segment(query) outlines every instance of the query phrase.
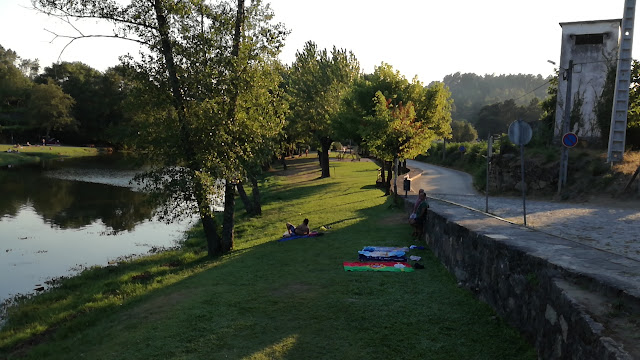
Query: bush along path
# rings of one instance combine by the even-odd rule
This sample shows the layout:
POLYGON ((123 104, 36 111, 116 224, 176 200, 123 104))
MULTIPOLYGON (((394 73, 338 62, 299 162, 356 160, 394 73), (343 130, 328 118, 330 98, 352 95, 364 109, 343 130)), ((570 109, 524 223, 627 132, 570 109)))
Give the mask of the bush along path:
POLYGON ((215 259, 207 258, 203 235, 199 226, 192 230, 181 248, 121 263, 117 266, 88 269, 77 277, 61 280, 57 287, 31 299, 21 299, 9 312, 9 320, 0 332, 0 358, 17 359, 148 359, 152 358, 233 359, 376 359, 401 358, 430 359, 536 359, 535 351, 517 332, 496 316, 489 306, 474 299, 468 291, 458 288, 454 279, 428 250, 410 250, 411 255, 420 256, 424 268, 409 272, 344 272, 343 261, 358 261, 358 251, 365 246, 413 246, 405 214, 375 187, 377 168, 372 162, 335 162, 331 178, 321 178, 316 159, 291 160, 287 171, 275 170, 261 181, 264 208, 262 217, 247 218, 239 208, 235 248, 231 254, 215 259), (279 242, 287 221, 298 223, 308 217, 312 230, 327 229, 324 236, 279 242))

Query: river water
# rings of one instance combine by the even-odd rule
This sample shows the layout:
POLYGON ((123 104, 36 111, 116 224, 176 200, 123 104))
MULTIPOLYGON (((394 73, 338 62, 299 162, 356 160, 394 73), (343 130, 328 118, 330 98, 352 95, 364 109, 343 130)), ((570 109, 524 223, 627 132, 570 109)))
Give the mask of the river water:
POLYGON ((121 257, 146 254, 155 249, 175 246, 183 239, 184 233, 193 223, 193 219, 167 224, 152 217, 155 207, 147 201, 147 196, 129 182, 137 171, 121 167, 122 161, 115 156, 59 161, 39 165, 0 169, 0 303, 18 294, 33 294, 41 287, 47 288, 47 280, 58 277, 72 275, 86 267, 96 265, 105 266, 121 257))

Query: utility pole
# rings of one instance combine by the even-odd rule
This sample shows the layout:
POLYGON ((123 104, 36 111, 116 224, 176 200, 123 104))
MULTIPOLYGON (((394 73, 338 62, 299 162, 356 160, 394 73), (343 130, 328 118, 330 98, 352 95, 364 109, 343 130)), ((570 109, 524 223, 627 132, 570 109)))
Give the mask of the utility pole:
MULTIPOLYGON (((572 105, 571 100, 573 64, 573 60, 570 59, 568 69, 566 69, 566 78, 567 82, 566 91, 566 98, 564 106, 564 114, 562 123, 562 127, 560 135, 561 141, 564 135, 570 131, 570 118, 572 105)), ((568 163, 569 149, 561 143, 561 150, 560 167, 558 183, 558 194, 560 194, 563 186, 566 185, 567 179, 568 163)))
POLYGON ((617 65, 616 79, 608 145, 607 162, 611 163, 616 162, 622 162, 624 153, 629 102, 629 93, 631 73, 632 53, 634 23, 635 13, 635 0, 625 0, 625 4, 621 26, 621 33, 617 65))

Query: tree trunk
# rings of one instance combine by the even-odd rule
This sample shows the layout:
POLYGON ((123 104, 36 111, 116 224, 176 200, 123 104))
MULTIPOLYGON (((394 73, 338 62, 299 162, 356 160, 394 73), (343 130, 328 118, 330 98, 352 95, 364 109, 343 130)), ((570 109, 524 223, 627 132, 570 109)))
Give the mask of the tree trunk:
POLYGON ((287 169, 286 156, 284 152, 282 152, 281 157, 281 162, 283 166, 283 168, 286 172, 287 169))
POLYGON ((246 212, 250 215, 255 215, 253 205, 246 192, 242 183, 243 182, 238 182, 236 186, 241 200, 245 208, 246 212))
POLYGON ((391 191, 390 190, 391 186, 392 170, 392 162, 388 161, 386 161, 385 164, 387 164, 388 168, 387 176, 386 189, 385 195, 390 195, 391 191))
POLYGON ((322 150, 320 156, 321 171, 322 169, 321 177, 323 178, 330 177, 329 157, 328 153, 330 148, 331 143, 331 139, 328 137, 323 137, 321 141, 322 150))
MULTIPOLYGON (((227 115, 230 123, 234 123, 236 119, 239 93, 239 74, 238 59, 242 30, 244 19, 244 0, 237 0, 237 10, 232 48, 230 69, 231 77, 230 86, 231 90, 227 115)), ((222 249, 223 253, 229 252, 233 249, 234 241, 234 223, 235 201, 235 185, 232 181, 227 180, 225 186, 225 200, 222 231, 222 249)))
POLYGON ((220 254, 221 250, 220 238, 217 233, 215 219, 212 215, 206 190, 201 178, 198 176, 198 172, 203 170, 199 162, 192 144, 190 130, 188 126, 188 121, 179 79, 177 75, 169 33, 169 27, 161 0, 154 0, 154 10, 158 26, 158 31, 161 42, 161 49, 165 62, 167 68, 173 101, 173 106, 176 110, 180 126, 179 133, 180 139, 183 147, 185 158, 188 159, 188 166, 191 171, 194 184, 194 194, 207 241, 208 255, 213 256, 220 254))
POLYGON ((227 181, 225 185, 225 196, 223 220, 222 233, 222 252, 227 253, 233 249, 234 241, 234 223, 235 201, 235 185, 231 181, 227 181))
POLYGON ((392 165, 393 169, 395 173, 393 188, 394 188, 394 196, 397 200, 398 192, 397 186, 398 170, 398 158, 396 157, 393 162, 392 165))
POLYGON ((215 219, 209 214, 201 215, 201 220, 206 239, 208 256, 214 256, 222 254, 222 249, 220 245, 221 240, 217 232, 217 225, 215 219))
POLYGON ((383 187, 386 186, 386 180, 385 165, 386 163, 383 159, 381 166, 381 180, 382 184, 381 184, 383 187))
POLYGON ((250 176, 249 174, 249 179, 252 184, 253 207, 254 215, 260 215, 262 214, 261 209, 261 201, 260 192, 259 190, 257 178, 252 173, 250 176))
POLYGON ((194 186, 194 190, 201 220, 206 239, 208 256, 216 256, 222 254, 221 238, 218 234, 216 221, 211 212, 207 195, 203 188, 202 182, 196 178, 194 186))

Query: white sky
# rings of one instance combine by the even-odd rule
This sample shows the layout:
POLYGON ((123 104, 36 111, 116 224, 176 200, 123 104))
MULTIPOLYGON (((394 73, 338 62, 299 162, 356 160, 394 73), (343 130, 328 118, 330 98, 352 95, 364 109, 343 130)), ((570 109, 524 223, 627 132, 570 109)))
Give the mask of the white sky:
MULTIPOLYGON (((282 62, 291 63, 297 51, 309 40, 315 41, 319 47, 331 49, 334 45, 352 51, 360 62, 363 71, 369 73, 384 60, 408 78, 416 76, 426 84, 455 72, 483 74, 551 74, 554 67, 547 60, 558 62, 560 55, 561 31, 560 22, 565 22, 622 18, 624 0, 538 0, 534 1, 514 0, 398 0, 394 1, 368 0, 328 0, 316 1, 284 0, 263 0, 270 3, 276 14, 276 20, 284 23, 291 31, 281 56, 282 62)), ((43 29, 69 34, 74 31, 68 26, 30 10, 30 0, 0 0, 0 45, 15 50, 21 58, 39 59, 42 67, 55 63, 67 42, 63 39, 52 40, 54 36, 43 29)), ((138 52, 135 43, 114 39, 84 39, 72 43, 61 56, 61 61, 81 61, 101 71, 117 64, 119 55, 138 52)), ((640 44, 635 44, 633 54, 637 60, 640 49, 640 44)))

